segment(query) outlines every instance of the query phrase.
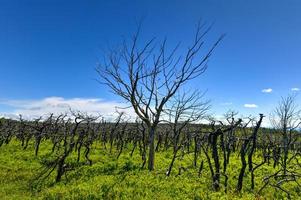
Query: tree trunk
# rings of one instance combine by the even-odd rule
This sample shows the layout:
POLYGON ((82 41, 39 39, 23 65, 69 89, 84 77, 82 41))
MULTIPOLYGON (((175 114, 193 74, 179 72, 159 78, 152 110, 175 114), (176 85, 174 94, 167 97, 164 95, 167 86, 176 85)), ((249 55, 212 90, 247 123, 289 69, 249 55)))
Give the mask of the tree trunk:
POLYGON ((66 155, 65 155, 58 161, 57 170, 56 183, 60 182, 62 177, 64 173, 64 165, 66 157, 66 155))
POLYGON ((217 146, 217 142, 218 136, 223 134, 223 133, 220 129, 218 130, 212 134, 211 142, 212 148, 212 156, 214 160, 215 172, 214 176, 213 177, 213 186, 216 192, 217 191, 219 190, 220 174, 220 167, 218 151, 217 146))
POLYGON ((175 162, 178 149, 174 152, 172 160, 169 166, 168 170, 166 174, 166 176, 170 176, 170 174, 172 170, 174 163, 175 162))
POLYGON ((155 128, 151 127, 153 128, 150 128, 149 135, 149 152, 148 163, 148 167, 149 171, 152 171, 154 168, 155 151, 155 128))
POLYGON ((242 167, 241 167, 238 180, 237 187, 237 191, 241 192, 243 185, 243 180, 245 172, 246 166, 247 168, 247 163, 245 157, 246 152, 249 141, 249 139, 246 139, 242 147, 241 146, 240 154, 242 167))
POLYGON ((287 173, 287 167, 288 151, 288 138, 286 129, 286 127, 284 131, 283 142, 284 153, 283 164, 283 174, 286 175, 287 173))

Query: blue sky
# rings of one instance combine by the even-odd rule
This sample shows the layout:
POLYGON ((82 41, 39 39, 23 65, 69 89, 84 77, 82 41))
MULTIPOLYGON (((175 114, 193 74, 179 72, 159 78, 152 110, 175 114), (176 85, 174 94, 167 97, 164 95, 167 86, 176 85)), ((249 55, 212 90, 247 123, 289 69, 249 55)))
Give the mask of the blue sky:
POLYGON ((209 23, 214 22, 214 26, 207 38, 208 44, 212 43, 223 33, 228 34, 210 59, 208 71, 202 76, 187 85, 192 88, 197 87, 203 91, 207 90, 207 98, 212 100, 212 112, 219 115, 231 108, 237 110, 244 114, 256 114, 260 112, 267 113, 276 105, 280 97, 293 92, 298 93, 297 89, 291 92, 292 88, 301 88, 301 53, 301 1, 295 0, 282 1, 278 0, 254 0, 250 1, 242 0, 188 0, 142 1, 135 0, 127 1, 123 0, 109 1, 81 1, 29 0, 25 1, 5 0, 0 0, 0 113, 10 113, 26 112, 30 114, 32 110, 42 109, 48 106, 47 111, 51 110, 53 101, 68 104, 88 105, 89 109, 93 110, 120 104, 120 99, 110 93, 107 88, 98 84, 94 79, 98 77, 94 69, 103 52, 108 46, 116 44, 121 41, 123 37, 129 37, 136 29, 136 22, 143 18, 142 39, 147 39, 157 35, 158 39, 167 37, 170 44, 175 44, 179 41, 188 45, 192 38, 195 25, 200 18, 209 23))

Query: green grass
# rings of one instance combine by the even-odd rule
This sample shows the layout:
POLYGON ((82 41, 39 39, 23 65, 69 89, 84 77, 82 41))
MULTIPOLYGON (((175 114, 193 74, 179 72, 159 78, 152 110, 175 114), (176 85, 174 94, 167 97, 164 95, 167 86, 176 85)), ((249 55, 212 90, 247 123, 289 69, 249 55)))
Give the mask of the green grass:
MULTIPOLYGON (((228 170, 229 177, 228 192, 224 193, 222 188, 218 193, 212 190, 209 170, 204 159, 204 169, 200 177, 198 177, 198 170, 191 167, 193 161, 192 156, 185 156, 183 160, 177 160, 172 173, 170 177, 166 177, 165 174, 172 156, 171 152, 160 152, 156 154, 155 165, 156 169, 152 172, 148 172, 146 169, 140 170, 141 160, 138 151, 130 158, 130 149, 126 150, 117 161, 116 157, 117 151, 110 154, 96 144, 90 156, 93 161, 93 166, 82 165, 67 173, 67 177, 64 176, 60 183, 55 183, 54 180, 55 173, 44 182, 37 184, 35 180, 42 168, 41 161, 49 158, 50 146, 47 142, 43 142, 38 156, 34 156, 33 144, 30 145, 27 150, 23 150, 19 142, 14 141, 7 145, 0 147, 0 199, 207 199, 286 199, 286 194, 280 191, 270 187, 264 190, 262 196, 257 196, 256 192, 262 184, 262 178, 276 170, 269 166, 264 166, 256 172, 255 192, 250 190, 250 176, 247 172, 244 182, 244 187, 241 193, 236 193, 235 188, 240 167, 239 157, 235 154, 231 157, 231 161, 228 170), (190 169, 178 176, 178 169, 180 165, 190 169)), ((288 184, 284 186, 291 192, 293 199, 300 199, 300 189, 294 184, 288 184)), ((74 153, 68 160, 68 162, 75 162, 76 158, 74 153)))

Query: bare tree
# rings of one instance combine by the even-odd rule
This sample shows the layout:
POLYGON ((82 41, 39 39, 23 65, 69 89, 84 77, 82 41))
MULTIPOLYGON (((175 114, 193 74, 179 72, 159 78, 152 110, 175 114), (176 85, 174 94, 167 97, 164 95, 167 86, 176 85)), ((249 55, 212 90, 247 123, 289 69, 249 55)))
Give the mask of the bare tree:
MULTIPOLYGON (((229 126, 225 126, 222 121, 216 121, 215 119, 211 118, 210 117, 211 125, 210 123, 211 129, 211 130, 207 135, 207 142, 200 145, 206 157, 209 168, 211 175, 213 187, 214 190, 217 191, 220 189, 220 175, 223 175, 225 178, 225 187, 226 189, 228 178, 228 177, 225 173, 221 173, 220 168, 220 159, 218 147, 218 138, 221 138, 225 133, 232 132, 241 124, 242 120, 242 119, 235 120, 235 123, 230 124, 229 126), (216 122, 219 122, 219 125, 216 125, 216 122), (211 161, 213 158, 213 162, 211 161), (210 155, 211 152, 211 157, 210 155)), ((223 154, 224 158, 225 160, 225 154, 223 154)), ((226 172, 226 170, 223 171, 226 172)))
POLYGON ((130 42, 124 41, 120 48, 110 51, 104 56, 104 60, 96 69, 101 79, 100 82, 108 86, 113 93, 123 98, 126 102, 130 103, 136 114, 147 126, 149 143, 148 168, 150 171, 154 169, 155 149, 154 142, 156 129, 161 120, 161 114, 170 100, 183 85, 189 81, 199 76, 205 72, 207 68, 207 63, 211 55, 224 36, 219 37, 218 39, 205 54, 200 53, 204 45, 204 38, 211 28, 199 23, 197 27, 193 42, 183 55, 178 55, 179 44, 172 48, 167 48, 167 39, 158 45, 155 44, 155 37, 144 43, 139 44, 140 25, 138 31, 134 34, 130 42))
POLYGON ((293 137, 292 133, 300 126, 301 122, 300 118, 301 110, 299 110, 297 105, 295 101, 296 97, 295 95, 290 95, 286 97, 282 97, 281 102, 280 100, 279 104, 271 114, 270 119, 271 123, 274 127, 275 128, 281 132, 282 136, 283 161, 282 162, 283 174, 286 175, 287 171, 287 163, 289 150, 289 146, 291 145, 293 141, 293 137))
MULTIPOLYGON (((256 125, 253 129, 252 135, 246 138, 243 138, 244 141, 241 147, 240 153, 241 163, 242 164, 239 175, 237 185, 237 191, 241 191, 243 186, 243 179, 245 175, 245 170, 247 166, 247 164, 245 156, 246 155, 248 150, 249 150, 248 159, 249 170, 252 171, 253 169, 253 162, 252 160, 253 154, 256 148, 256 145, 257 135, 263 119, 264 115, 262 114, 260 114, 260 118, 259 119, 256 123, 256 125)), ((242 127, 244 132, 245 132, 247 127, 250 122, 254 120, 255 119, 250 118, 249 122, 248 122, 242 127)), ((252 184, 254 184, 254 172, 252 175, 252 184)))
POLYGON ((296 95, 290 95, 282 98, 275 110, 271 113, 270 118, 271 123, 277 131, 281 133, 281 145, 279 149, 277 161, 280 165, 280 169, 275 173, 271 175, 267 176, 263 179, 264 185, 258 190, 259 195, 268 185, 284 192, 287 194, 288 199, 291 199, 290 191, 284 188, 284 184, 289 182, 297 184, 299 188, 300 186, 298 180, 301 176, 299 171, 300 167, 291 161, 296 161, 298 164, 298 158, 301 154, 297 151, 294 152, 292 147, 299 137, 298 131, 296 131, 301 124, 301 117, 300 119, 301 110, 298 109, 296 102, 296 95))
POLYGON ((199 122, 205 115, 210 108, 209 101, 202 101, 204 94, 200 94, 200 93, 196 91, 190 94, 184 92, 183 95, 176 95, 174 99, 175 101, 169 109, 166 109, 169 118, 168 122, 172 131, 173 155, 172 160, 166 173, 167 176, 169 176, 171 172, 179 150, 183 145, 185 137, 181 137, 181 134, 183 134, 185 128, 191 123, 199 122))

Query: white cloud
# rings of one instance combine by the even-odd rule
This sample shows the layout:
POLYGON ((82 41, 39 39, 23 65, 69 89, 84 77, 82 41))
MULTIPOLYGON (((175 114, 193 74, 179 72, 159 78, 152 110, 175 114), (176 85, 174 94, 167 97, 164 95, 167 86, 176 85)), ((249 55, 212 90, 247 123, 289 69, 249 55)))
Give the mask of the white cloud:
POLYGON ((97 115, 101 115, 105 117, 112 117, 116 115, 116 110, 124 112, 130 116, 134 117, 135 115, 132 109, 125 108, 129 106, 126 104, 113 101, 105 101, 101 99, 95 98, 73 98, 67 99, 60 97, 48 97, 43 99, 37 100, 0 100, 0 104, 8 106, 12 108, 11 112, 7 112, 0 114, 3 116, 10 116, 11 119, 13 115, 14 116, 21 114, 27 118, 33 118, 41 116, 52 113, 57 114, 65 113, 71 110, 80 111, 84 112, 88 114, 97 115))
POLYGON ((265 88, 267 89, 263 89, 262 92, 265 93, 270 93, 274 90, 271 88, 265 88))
POLYGON ((244 107, 247 108, 256 108, 259 107, 255 104, 244 104, 244 107))
POLYGON ((3 118, 15 119, 15 120, 19 119, 19 116, 17 114, 5 113, 0 113, 0 118, 4 117, 3 118))
POLYGON ((291 91, 300 91, 300 88, 294 87, 296 88, 291 88, 291 91))

